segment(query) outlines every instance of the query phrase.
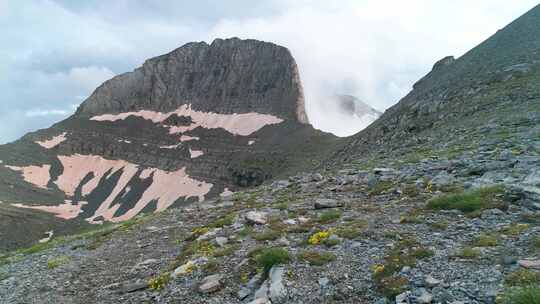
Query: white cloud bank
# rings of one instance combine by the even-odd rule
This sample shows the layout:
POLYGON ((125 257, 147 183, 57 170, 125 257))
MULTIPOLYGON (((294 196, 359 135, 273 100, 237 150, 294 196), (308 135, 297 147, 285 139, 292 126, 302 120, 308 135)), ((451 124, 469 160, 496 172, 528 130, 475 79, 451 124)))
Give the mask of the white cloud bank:
POLYGON ((448 55, 460 56, 535 5, 535 1, 472 1, 458 0, 450 2, 423 0, 395 1, 391 0, 363 1, 353 0, 331 1, 304 1, 279 1, 287 8, 280 14, 268 17, 221 21, 208 33, 207 40, 217 37, 239 36, 243 38, 255 38, 275 42, 289 47, 298 61, 305 88, 308 114, 312 123, 323 130, 331 130, 339 135, 352 135, 359 129, 351 125, 354 121, 344 121, 322 110, 319 101, 330 94, 341 93, 355 95, 379 110, 383 110, 394 104, 412 88, 412 84, 428 72, 436 61, 448 55))

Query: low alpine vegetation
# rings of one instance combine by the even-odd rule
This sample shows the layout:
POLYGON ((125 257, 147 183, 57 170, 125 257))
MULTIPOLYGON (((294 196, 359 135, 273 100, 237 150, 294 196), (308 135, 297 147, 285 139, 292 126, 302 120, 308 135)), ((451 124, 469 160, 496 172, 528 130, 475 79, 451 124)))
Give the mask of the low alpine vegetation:
POLYGON ((433 210, 459 210, 465 213, 470 213, 486 209, 499 207, 500 201, 498 197, 504 192, 504 188, 501 186, 492 186, 494 187, 483 188, 466 192, 449 194, 434 198, 428 201, 427 208, 433 210))
POLYGON ((473 245, 477 247, 494 247, 498 245, 498 239, 495 235, 487 234, 483 234, 479 236, 478 236, 474 242, 473 245))
POLYGON ((323 213, 319 216, 318 221, 319 223, 324 224, 332 223, 338 220, 341 216, 342 215, 340 211, 335 210, 331 210, 323 213))
POLYGON ((267 249, 262 249, 259 253, 255 255, 255 260, 258 266, 262 268, 266 274, 274 265, 285 264, 290 261, 290 255, 288 251, 283 248, 269 248, 267 249))
POLYGON ((307 262, 311 265, 318 266, 322 266, 335 260, 337 258, 336 257, 333 253, 329 252, 306 251, 304 251, 298 254, 298 260, 307 262))
POLYGON ((71 259, 69 256, 61 256, 56 258, 48 260, 47 265, 48 268, 50 269, 54 269, 68 263, 71 259))

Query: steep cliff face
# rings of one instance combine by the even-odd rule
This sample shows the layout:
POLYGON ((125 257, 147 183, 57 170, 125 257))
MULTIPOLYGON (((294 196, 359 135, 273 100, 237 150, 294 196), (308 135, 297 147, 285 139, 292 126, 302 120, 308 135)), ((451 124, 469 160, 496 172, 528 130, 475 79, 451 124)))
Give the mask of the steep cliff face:
POLYGON ((48 230, 65 231, 66 227, 128 220, 141 213, 160 211, 183 204, 197 202, 242 188, 258 185, 268 179, 312 167, 333 147, 336 137, 315 130, 307 123, 302 88, 296 63, 287 49, 273 44, 253 40, 219 39, 210 44, 190 43, 168 54, 151 59, 135 71, 117 76, 101 85, 79 108, 73 116, 48 129, 29 134, 15 143, 0 146, 0 175, 4 181, 0 185, 0 200, 10 208, 0 209, 0 220, 9 217, 14 207, 43 219, 37 224, 28 216, 28 225, 35 225, 35 233, 22 235, 5 231, 0 247, 25 244, 48 230))
POLYGON ((167 54, 147 60, 141 67, 132 72, 120 75, 104 83, 83 103, 76 113, 81 116, 88 116, 144 110, 168 112, 173 111, 186 104, 190 104, 193 110, 226 114, 253 112, 274 115, 304 123, 308 121, 305 113, 303 92, 297 66, 289 50, 271 43, 233 38, 225 40, 218 39, 209 45, 204 42, 187 44, 167 54))

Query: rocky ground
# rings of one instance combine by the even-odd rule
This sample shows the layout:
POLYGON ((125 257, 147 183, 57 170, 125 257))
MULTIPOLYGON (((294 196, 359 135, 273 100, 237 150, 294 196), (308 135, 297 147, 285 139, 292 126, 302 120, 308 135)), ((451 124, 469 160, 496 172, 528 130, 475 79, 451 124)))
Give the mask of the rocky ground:
POLYGON ((494 303, 514 287, 536 284, 540 281, 540 136, 533 134, 539 129, 530 127, 512 130, 512 136, 495 131, 496 137, 486 136, 476 145, 434 153, 404 153, 401 158, 382 158, 344 165, 342 169, 299 175, 227 197, 132 220, 118 225, 111 225, 73 237, 57 239, 0 257, 0 303, 494 303))

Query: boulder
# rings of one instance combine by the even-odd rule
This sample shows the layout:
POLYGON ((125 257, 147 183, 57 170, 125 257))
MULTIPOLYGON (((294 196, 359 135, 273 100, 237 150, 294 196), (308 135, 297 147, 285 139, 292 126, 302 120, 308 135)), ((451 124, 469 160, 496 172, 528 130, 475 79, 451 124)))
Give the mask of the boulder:
POLYGON ((215 292, 219 290, 223 287, 222 281, 223 279, 223 275, 217 274, 209 276, 208 276, 203 279, 200 284, 198 290, 202 293, 211 293, 215 292))
POLYGON ((245 215, 246 220, 250 223, 252 224, 265 225, 267 222, 268 217, 268 213, 267 212, 251 211, 245 215))
POLYGON ((343 203, 336 201, 338 200, 330 199, 317 199, 314 204, 314 208, 317 209, 321 209, 334 208, 343 207, 343 203))

